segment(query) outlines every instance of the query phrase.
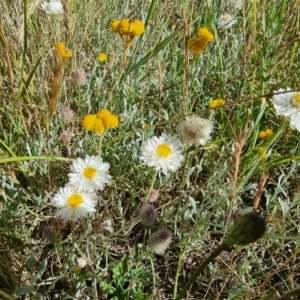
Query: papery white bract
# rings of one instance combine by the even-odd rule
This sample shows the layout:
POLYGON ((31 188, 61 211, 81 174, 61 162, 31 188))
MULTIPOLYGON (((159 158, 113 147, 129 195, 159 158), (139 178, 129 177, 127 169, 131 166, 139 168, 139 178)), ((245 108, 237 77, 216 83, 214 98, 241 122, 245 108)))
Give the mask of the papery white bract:
POLYGON ((80 191, 86 191, 103 190, 106 184, 111 183, 111 177, 108 173, 110 165, 102 162, 102 158, 99 156, 91 156, 87 155, 84 159, 78 158, 70 167, 71 171, 68 175, 70 184, 75 186, 80 191))
POLYGON ((237 20, 234 16, 230 16, 232 15, 225 13, 227 14, 223 14, 218 18, 217 23, 219 28, 222 29, 228 29, 232 27, 237 21, 237 20))
POLYGON ((278 91, 274 91, 275 94, 280 93, 281 94, 274 95, 271 101, 273 104, 277 114, 280 115, 287 117, 290 122, 290 127, 293 129, 297 129, 300 133, 300 93, 288 91, 291 89, 287 89, 286 93, 284 89, 279 89, 278 91))
POLYGON ((47 14, 52 15, 56 15, 63 14, 64 12, 62 4, 60 0, 50 0, 50 2, 42 2, 41 5, 42 10, 44 10, 47 14))
POLYGON ((144 163, 146 165, 150 167, 154 167, 157 171, 161 169, 164 174, 166 174, 170 171, 176 171, 180 166, 183 159, 183 154, 182 156, 183 149, 182 145, 180 141, 166 135, 167 134, 163 134, 159 137, 153 137, 144 143, 141 148, 142 154, 140 158, 144 163))
POLYGON ((51 204, 59 209, 55 215, 62 218, 65 221, 72 219, 76 221, 81 218, 86 218, 89 213, 96 211, 95 207, 97 203, 95 194, 84 191, 80 192, 75 188, 71 186, 67 186, 61 189, 52 197, 51 204))

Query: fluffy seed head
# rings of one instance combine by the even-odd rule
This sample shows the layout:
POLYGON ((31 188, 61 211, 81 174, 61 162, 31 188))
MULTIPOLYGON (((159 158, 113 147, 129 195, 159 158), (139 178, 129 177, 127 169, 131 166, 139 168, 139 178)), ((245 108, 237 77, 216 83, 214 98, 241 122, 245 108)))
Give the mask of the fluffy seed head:
POLYGON ((164 228, 162 229, 160 229, 152 234, 150 236, 148 240, 148 247, 155 253, 160 255, 164 254, 165 250, 170 246, 172 239, 172 234, 168 229, 164 228))
POLYGON ((200 118, 196 116, 190 116, 180 123, 179 124, 177 130, 178 134, 182 139, 184 141, 190 144, 194 144, 197 145, 199 144, 204 145, 209 141, 211 137, 210 136, 213 130, 213 122, 209 120, 200 118))
POLYGON ((157 218, 158 214, 156 210, 153 205, 147 204, 146 204, 142 206, 142 207, 139 215, 141 223, 146 227, 150 227, 153 225, 157 218))

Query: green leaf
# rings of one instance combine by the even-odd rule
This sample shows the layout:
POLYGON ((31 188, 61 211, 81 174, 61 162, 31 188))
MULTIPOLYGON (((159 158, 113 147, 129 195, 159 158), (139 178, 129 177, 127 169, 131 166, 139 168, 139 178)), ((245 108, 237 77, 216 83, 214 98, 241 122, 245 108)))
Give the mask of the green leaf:
POLYGON ((36 283, 37 281, 41 279, 41 277, 45 271, 47 267, 48 263, 46 259, 42 261, 39 268, 38 272, 31 280, 32 283, 36 283))
POLYGON ((19 288, 15 291, 15 293, 18 297, 19 296, 25 295, 34 291, 35 289, 35 287, 33 286, 23 286, 19 288))

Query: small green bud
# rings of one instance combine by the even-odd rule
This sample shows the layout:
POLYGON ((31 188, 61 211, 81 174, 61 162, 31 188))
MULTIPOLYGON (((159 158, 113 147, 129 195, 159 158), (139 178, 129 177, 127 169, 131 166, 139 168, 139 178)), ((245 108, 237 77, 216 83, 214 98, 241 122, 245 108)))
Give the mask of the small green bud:
POLYGON ((228 246, 237 245, 246 245, 252 243, 256 241, 264 235, 266 230, 266 223, 264 217, 260 213, 256 212, 252 212, 239 217, 231 229, 230 233, 225 242, 228 246))

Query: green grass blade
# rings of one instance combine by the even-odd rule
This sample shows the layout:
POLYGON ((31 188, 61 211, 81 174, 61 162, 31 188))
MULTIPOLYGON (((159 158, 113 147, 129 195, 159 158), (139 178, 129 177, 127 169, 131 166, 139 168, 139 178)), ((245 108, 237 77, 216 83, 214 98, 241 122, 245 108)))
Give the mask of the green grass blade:
POLYGON ((178 31, 175 31, 165 39, 154 48, 153 51, 150 52, 136 64, 126 72, 126 76, 127 75, 134 71, 138 70, 141 66, 145 64, 151 59, 157 55, 160 51, 164 49, 167 45, 178 33, 178 31))

